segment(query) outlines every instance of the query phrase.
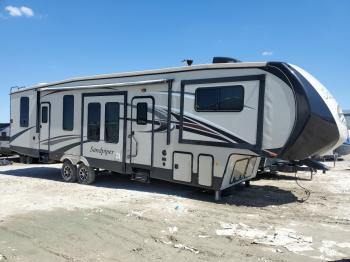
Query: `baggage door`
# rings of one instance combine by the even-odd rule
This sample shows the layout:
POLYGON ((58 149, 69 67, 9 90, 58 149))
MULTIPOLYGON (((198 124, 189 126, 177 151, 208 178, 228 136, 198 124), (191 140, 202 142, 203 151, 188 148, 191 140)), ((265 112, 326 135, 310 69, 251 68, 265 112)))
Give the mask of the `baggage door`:
POLYGON ((130 154, 129 156, 131 164, 137 164, 149 166, 153 166, 153 153, 154 149, 153 145, 154 133, 154 98, 150 96, 143 97, 134 97, 132 100, 132 117, 131 132, 128 137, 129 137, 130 147, 130 154))
POLYGON ((83 130, 81 148, 82 154, 89 162, 93 167, 103 168, 117 172, 125 170, 125 158, 126 142, 125 138, 126 116, 126 97, 125 92, 104 92, 102 93, 89 93, 83 94, 83 130))
POLYGON ((188 183, 192 182, 192 176, 193 160, 193 156, 191 153, 185 152, 174 152, 173 157, 173 179, 179 181, 188 182, 188 183))
POLYGON ((50 144, 50 104, 48 103, 43 102, 42 104, 41 102, 40 113, 40 139, 39 148, 40 150, 45 152, 45 151, 49 152, 50 147, 49 142, 50 144))

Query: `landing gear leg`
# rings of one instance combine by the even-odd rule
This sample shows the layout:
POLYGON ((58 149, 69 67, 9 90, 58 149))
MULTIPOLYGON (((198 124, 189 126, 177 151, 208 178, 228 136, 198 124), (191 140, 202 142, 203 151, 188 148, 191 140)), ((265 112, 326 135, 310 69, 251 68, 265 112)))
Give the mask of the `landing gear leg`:
POLYGON ((220 201, 221 199, 221 191, 220 190, 216 190, 215 193, 215 201, 220 201))

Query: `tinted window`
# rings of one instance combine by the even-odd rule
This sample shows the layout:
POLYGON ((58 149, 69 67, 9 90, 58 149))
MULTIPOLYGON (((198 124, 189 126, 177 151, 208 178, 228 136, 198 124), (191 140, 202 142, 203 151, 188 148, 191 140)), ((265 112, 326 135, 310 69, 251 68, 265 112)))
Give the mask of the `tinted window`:
POLYGON ((111 102, 110 103, 106 103, 105 108, 105 141, 109 143, 118 143, 119 139, 119 109, 120 111, 119 103, 111 102))
POLYGON ((65 95, 63 98, 63 130, 72 131, 74 127, 74 96, 72 95, 65 95))
POLYGON ((225 87, 219 88, 219 94, 220 92, 219 101, 219 110, 226 111, 240 111, 243 109, 244 103, 244 90, 243 86, 228 86, 230 87, 225 87))
POLYGON ((218 97, 218 93, 217 88, 202 88, 196 90, 196 101, 197 103, 196 108, 197 110, 208 111, 214 111, 217 109, 218 97))
POLYGON ((195 100, 196 102, 195 107, 196 111, 241 111, 244 106, 244 90, 243 86, 238 85, 236 86, 215 87, 203 88, 198 88, 195 93, 195 100))
POLYGON ((99 103, 89 103, 88 106, 88 114, 87 139, 91 141, 99 141, 100 139, 100 115, 101 107, 99 103))
POLYGON ((23 127, 28 127, 29 123, 29 98, 27 97, 21 97, 20 102, 20 126, 23 127))
POLYGON ((137 104, 137 124, 140 125, 146 125, 147 123, 147 103, 143 102, 137 104))
POLYGON ((44 106, 46 107, 42 107, 42 111, 41 114, 42 119, 41 122, 43 123, 47 123, 48 121, 48 107, 44 106))

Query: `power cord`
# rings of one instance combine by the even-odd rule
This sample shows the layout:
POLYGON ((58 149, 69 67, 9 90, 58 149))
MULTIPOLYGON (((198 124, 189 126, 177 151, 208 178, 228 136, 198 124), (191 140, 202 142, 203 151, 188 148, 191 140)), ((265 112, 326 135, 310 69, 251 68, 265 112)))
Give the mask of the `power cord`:
MULTIPOLYGON (((306 197, 301 199, 302 200, 298 200, 299 204, 300 203, 306 202, 309 198, 311 194, 311 191, 308 189, 299 184, 298 179, 300 178, 297 176, 297 172, 295 172, 295 181, 298 186, 302 189, 303 189, 306 195, 306 197)), ((312 170, 311 172, 313 172, 312 170)))

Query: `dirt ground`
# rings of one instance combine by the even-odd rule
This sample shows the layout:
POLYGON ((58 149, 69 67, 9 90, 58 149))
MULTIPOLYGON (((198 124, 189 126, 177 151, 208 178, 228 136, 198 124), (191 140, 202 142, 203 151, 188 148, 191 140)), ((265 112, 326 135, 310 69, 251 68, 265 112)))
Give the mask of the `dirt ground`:
POLYGON ((343 161, 326 174, 318 173, 311 182, 309 173, 299 173, 298 183, 311 191, 310 197, 304 202, 307 197, 306 192, 296 184, 294 174, 281 174, 273 176, 267 176, 252 182, 250 188, 239 186, 226 193, 219 204, 213 201, 213 194, 195 188, 158 181, 147 184, 131 181, 126 176, 107 174, 98 175, 95 185, 90 186, 60 182, 60 165, 24 165, 18 164, 0 167, 0 261, 201 261, 346 261, 350 256, 350 161, 343 161))

